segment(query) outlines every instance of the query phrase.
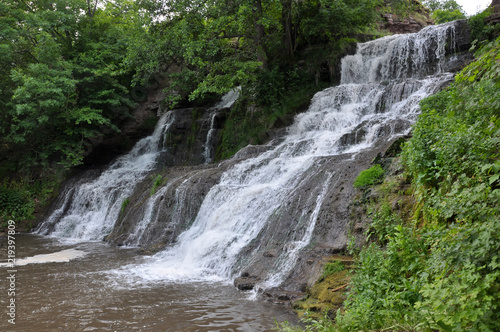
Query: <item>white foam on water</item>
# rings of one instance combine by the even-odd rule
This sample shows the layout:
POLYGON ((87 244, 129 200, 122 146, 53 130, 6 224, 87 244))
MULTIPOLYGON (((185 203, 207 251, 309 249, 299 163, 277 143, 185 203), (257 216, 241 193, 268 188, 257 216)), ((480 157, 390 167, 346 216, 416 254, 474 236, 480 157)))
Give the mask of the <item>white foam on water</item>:
MULTIPOLYGON (((48 254, 41 254, 29 257, 18 259, 15 260, 14 266, 22 266, 30 264, 58 263, 68 262, 75 259, 81 258, 87 255, 87 252, 75 249, 68 249, 48 254)), ((8 264, 2 263, 0 266, 9 266, 8 264)))

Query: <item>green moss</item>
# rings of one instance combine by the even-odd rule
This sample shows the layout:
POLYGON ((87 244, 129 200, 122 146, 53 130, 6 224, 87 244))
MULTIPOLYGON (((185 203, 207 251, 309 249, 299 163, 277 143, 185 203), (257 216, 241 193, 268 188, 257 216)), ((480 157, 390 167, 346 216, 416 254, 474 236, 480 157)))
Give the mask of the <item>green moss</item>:
POLYGON ((368 186, 381 182, 382 177, 383 179, 384 172, 383 168, 379 165, 377 164, 370 168, 361 172, 356 179, 353 185, 357 188, 368 186))
POLYGON ((333 312, 340 308, 347 297, 348 286, 350 279, 350 270, 352 267, 352 257, 348 256, 334 256, 329 258, 325 265, 323 274, 317 282, 313 286, 308 289, 306 297, 293 303, 294 310, 302 317, 306 316, 309 318, 318 319, 328 312, 333 312))
POLYGON ((345 269, 345 264, 339 261, 334 261, 329 263, 328 263, 325 265, 322 277, 321 276, 320 281, 324 280, 327 277, 335 273, 344 271, 345 269))
POLYGON ((217 149, 216 159, 221 160, 230 158, 238 151, 249 144, 256 145, 265 143, 268 138, 268 131, 274 128, 278 128, 283 127, 292 123, 294 115, 302 111, 306 110, 314 93, 325 88, 326 84, 315 85, 311 78, 304 78, 304 84, 300 87, 295 85, 287 86, 288 88, 276 89, 276 97, 267 96, 257 103, 252 96, 254 92, 243 89, 242 95, 230 112, 221 133, 221 142, 217 149))

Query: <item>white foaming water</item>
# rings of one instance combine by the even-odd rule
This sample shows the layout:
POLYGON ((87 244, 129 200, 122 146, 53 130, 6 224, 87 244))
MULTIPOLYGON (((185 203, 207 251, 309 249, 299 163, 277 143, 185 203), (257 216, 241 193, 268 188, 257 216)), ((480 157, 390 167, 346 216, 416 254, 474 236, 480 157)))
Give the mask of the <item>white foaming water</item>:
POLYGON ((445 50, 447 39, 451 37, 450 44, 455 45, 455 24, 451 22, 438 26, 430 26, 422 30, 417 34, 393 35, 358 45, 358 49, 355 55, 345 57, 342 61, 342 75, 341 84, 356 83, 379 82, 422 77, 429 74, 433 75, 441 72, 445 59, 445 50))
POLYGON ((210 128, 207 134, 207 136, 205 144, 205 149, 203 154, 204 160, 205 158, 205 163, 209 163, 212 162, 213 158, 212 143, 216 131, 215 126, 215 120, 219 112, 215 111, 214 110, 212 116, 211 114, 210 128))
MULTIPOLYGON (((30 264, 56 263, 68 262, 71 260, 79 258, 84 257, 87 253, 83 251, 75 249, 69 249, 47 254, 42 254, 24 258, 16 259, 14 266, 22 266, 30 264)), ((10 266, 9 264, 2 263, 0 265, 1 267, 10 266)))
POLYGON ((222 97, 221 101, 214 106, 214 108, 220 109, 225 108, 230 108, 236 101, 239 97, 241 89, 241 86, 238 86, 230 91, 222 97))
POLYGON ((36 233, 55 237, 70 238, 81 240, 100 240, 105 236, 110 233, 119 214, 123 203, 133 190, 136 184, 151 170, 156 166, 156 161, 162 148, 164 135, 174 120, 172 113, 168 112, 161 117, 152 135, 140 140, 129 153, 119 158, 105 171, 97 178, 92 181, 80 184, 67 191, 61 204, 38 229, 36 233))
POLYGON ((237 87, 226 94, 222 97, 221 101, 212 108, 212 112, 210 124, 210 128, 207 134, 203 156, 205 160, 205 163, 209 163, 213 161, 214 153, 212 150, 214 137, 216 132, 215 123, 216 118, 220 109, 233 107, 233 105, 239 97, 241 89, 241 87, 237 87))
MULTIPOLYGON (((307 112, 297 116, 283 142, 256 157, 240 162, 224 173, 219 183, 209 191, 191 227, 179 236, 175 245, 157 254, 148 263, 126 267, 113 273, 148 281, 168 280, 231 279, 236 274, 241 252, 252 242, 280 210, 289 197, 305 194, 296 192, 300 183, 310 177, 319 175, 312 170, 321 157, 338 155, 346 152, 355 153, 372 146, 380 138, 390 138, 407 133, 419 110, 418 104, 421 99, 435 92, 442 83, 452 79, 452 74, 442 74, 440 69, 444 60, 444 45, 449 35, 453 36, 453 24, 426 28, 417 34, 388 37, 359 45, 357 54, 342 61, 342 85, 324 90, 315 95, 307 112), (436 76, 427 77, 426 61, 437 62, 436 76)), ((277 259, 271 275, 263 283, 263 288, 279 285, 295 264, 299 251, 311 241, 315 225, 328 188, 337 182, 334 171, 321 174, 324 180, 323 185, 317 196, 303 198, 315 203, 311 216, 301 215, 296 216, 296 224, 306 224, 283 245, 281 256, 277 259)))

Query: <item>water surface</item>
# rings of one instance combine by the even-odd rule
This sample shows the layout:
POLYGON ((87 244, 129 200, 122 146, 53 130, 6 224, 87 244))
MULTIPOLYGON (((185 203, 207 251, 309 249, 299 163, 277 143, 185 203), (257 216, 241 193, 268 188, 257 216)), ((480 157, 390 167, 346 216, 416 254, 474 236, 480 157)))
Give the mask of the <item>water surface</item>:
MULTIPOLYGON (((0 287, 2 313, 0 324, 0 331, 270 331, 275 325, 274 321, 295 321, 295 315, 285 308, 249 299, 249 294, 239 291, 225 281, 214 282, 142 282, 132 283, 121 275, 112 272, 126 265, 144 262, 149 256, 139 256, 136 249, 122 249, 111 247, 99 242, 75 243, 58 241, 54 239, 31 235, 16 235, 16 257, 19 264, 16 268, 16 325, 9 324, 6 307, 9 301, 7 275, 8 268, 3 263, 0 287)), ((2 239, 0 248, 1 262, 7 262, 6 239, 2 239)))

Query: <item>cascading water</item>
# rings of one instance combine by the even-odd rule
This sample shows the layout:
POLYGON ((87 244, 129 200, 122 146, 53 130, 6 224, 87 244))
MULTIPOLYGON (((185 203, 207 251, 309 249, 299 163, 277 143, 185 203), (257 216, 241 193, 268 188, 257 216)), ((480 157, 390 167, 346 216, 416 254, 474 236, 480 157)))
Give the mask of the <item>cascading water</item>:
POLYGON ((135 184, 144 178, 156 165, 156 161, 163 147, 163 139, 166 132, 174 120, 172 113, 166 113, 159 121, 152 135, 140 140, 129 153, 121 157, 97 178, 92 181, 79 184, 67 189, 63 194, 63 198, 58 207, 39 228, 36 233, 45 235, 49 234, 56 237, 72 238, 82 240, 100 240, 111 231, 122 207, 123 203, 134 189, 135 184))
POLYGON ((241 87, 237 87, 225 95, 223 97, 221 101, 215 105, 212 109, 212 113, 210 119, 210 128, 207 134, 205 145, 204 144, 205 149, 203 155, 205 159, 205 163, 209 163, 213 161, 214 154, 213 151, 214 143, 213 145, 214 138, 216 131, 215 125, 215 121, 218 115, 220 109, 231 108, 238 98, 240 94, 241 87))
MULTIPOLYGON (((217 277, 230 279, 253 264, 262 257, 263 235, 276 222, 286 219, 287 230, 281 230, 287 237, 272 239, 267 242, 279 247, 279 252, 261 285, 266 288, 279 285, 295 265, 299 252, 311 241, 320 210, 329 196, 330 188, 335 187, 341 176, 332 160, 352 160, 365 149, 408 132, 419 111, 418 103, 423 98, 435 92, 454 76, 441 71, 445 60, 445 43, 453 43, 454 24, 447 24, 427 28, 416 34, 387 37, 359 45, 356 55, 345 57, 342 62, 342 85, 324 90, 314 96, 308 111, 298 116, 281 143, 266 147, 265 152, 235 164, 223 174, 219 183, 211 188, 203 201, 195 219, 187 230, 178 236, 176 243, 140 266, 130 266, 122 270, 126 275, 155 280, 169 279, 180 280, 217 277), (286 211, 301 211, 295 214, 286 211)), ((159 202, 158 196, 152 196, 148 213, 152 213, 159 202)), ((144 224, 137 230, 143 233, 152 224, 144 224)))
POLYGON ((212 148, 213 144, 212 143, 216 129, 215 128, 215 121, 218 114, 215 110, 211 116, 210 124, 210 128, 207 134, 207 136, 205 144, 205 149, 203 155, 205 159, 205 163, 209 163, 212 162, 213 158, 213 153, 212 148))

